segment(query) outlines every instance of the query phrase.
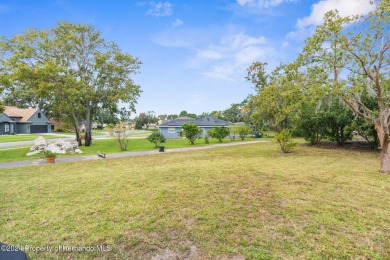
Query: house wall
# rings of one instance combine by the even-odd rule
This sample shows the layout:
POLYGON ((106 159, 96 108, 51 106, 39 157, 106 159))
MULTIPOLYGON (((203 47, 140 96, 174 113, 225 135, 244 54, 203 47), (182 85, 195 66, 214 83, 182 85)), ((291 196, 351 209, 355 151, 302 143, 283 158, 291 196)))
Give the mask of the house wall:
POLYGON ((20 123, 22 124, 16 124, 16 133, 19 134, 29 134, 30 132, 30 124, 20 123))
POLYGON ((11 135, 16 134, 16 128, 15 123, 0 123, 0 135, 11 135), (5 130, 6 126, 4 125, 9 125, 8 127, 8 131, 6 132, 5 130))
POLYGON ((10 133, 6 133, 5 130, 5 123, 0 123, 0 135, 3 135, 8 134, 10 133))
POLYGON ((47 117, 39 110, 34 114, 34 115, 30 117, 29 121, 33 124, 30 125, 47 125, 48 133, 52 132, 51 131, 51 125, 47 123, 49 122, 49 121, 47 117), (41 117, 41 118, 38 117, 38 113, 40 113, 41 117))
MULTIPOLYGON (((180 128, 182 127, 160 127, 159 130, 164 136, 164 137, 168 139, 181 138, 178 133, 183 130, 180 128), (168 129, 173 129, 173 128, 175 129, 175 133, 170 133, 169 134, 168 129)), ((203 133, 202 137, 204 137, 209 130, 213 128, 211 127, 199 127, 202 129, 203 133)))
POLYGON ((183 130, 180 128, 182 127, 160 127, 159 130, 164 136, 165 138, 170 139, 181 138, 178 133, 183 130), (175 133, 170 133, 169 134, 168 129, 175 129, 175 133))
POLYGON ((4 135, 15 134, 16 129, 15 127, 15 123, 13 122, 8 122, 13 120, 5 114, 3 113, 4 114, 0 114, 0 122, 2 121, 2 123, 0 123, 0 131, 0 135, 4 135), (5 130, 6 126, 4 125, 8 125, 8 131, 6 132, 5 130))

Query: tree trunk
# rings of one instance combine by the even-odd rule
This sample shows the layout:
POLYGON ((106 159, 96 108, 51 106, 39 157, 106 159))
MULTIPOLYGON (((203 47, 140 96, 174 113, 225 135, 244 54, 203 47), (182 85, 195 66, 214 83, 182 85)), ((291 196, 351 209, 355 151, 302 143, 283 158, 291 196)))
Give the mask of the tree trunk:
POLYGON ((80 129, 79 122, 75 114, 73 112, 72 114, 73 120, 73 124, 75 129, 76 135, 76 141, 78 142, 78 146, 82 146, 82 142, 80 134, 80 129))
POLYGON ((385 173, 390 173, 390 147, 388 137, 387 140, 384 141, 384 144, 381 148, 381 165, 380 172, 385 173))
POLYGON ((381 148, 381 157, 380 172, 383 173, 390 173, 390 153, 389 136, 382 128, 380 124, 381 123, 375 123, 375 127, 380 142, 381 148))
POLYGON ((90 146, 92 143, 92 133, 91 129, 92 127, 91 114, 91 110, 90 106, 87 106, 85 128, 85 146, 90 146))

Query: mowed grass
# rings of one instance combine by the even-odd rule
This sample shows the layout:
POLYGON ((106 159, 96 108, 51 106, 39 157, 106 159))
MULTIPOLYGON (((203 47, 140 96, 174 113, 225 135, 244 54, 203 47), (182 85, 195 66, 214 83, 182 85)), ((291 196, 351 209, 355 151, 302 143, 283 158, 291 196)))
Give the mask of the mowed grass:
POLYGON ((180 258, 205 259, 226 259, 234 257, 244 257, 248 259, 296 258, 313 259, 390 259, 390 232, 389 227, 390 205, 390 175, 378 173, 379 154, 362 152, 324 149, 300 145, 293 154, 284 155, 279 153, 274 143, 255 144, 179 153, 75 163, 38 166, 0 170, 0 241, 15 245, 44 246, 86 246, 107 245, 111 250, 107 252, 27 252, 31 259, 63 258, 74 259, 149 259, 154 256, 176 256, 180 258))
MULTIPOLYGON (((26 156, 27 153, 30 152, 30 147, 24 146, 20 148, 15 147, 5 148, 0 148, 0 162, 6 162, 28 160, 35 160, 43 157, 39 154, 34 156, 26 156)), ((114 139, 110 138, 109 139, 93 140, 92 145, 87 147, 85 146, 78 147, 83 151, 83 155, 96 155, 99 150, 102 153, 108 154, 113 153, 117 153, 121 152, 114 139)), ((146 140, 147 139, 142 137, 138 139, 128 139, 128 147, 127 151, 143 151, 156 149, 153 144, 146 140)), ((187 139, 167 139, 166 143, 161 144, 168 149, 172 148, 191 147, 203 146, 207 144, 205 144, 204 140, 200 139, 196 141, 195 145, 191 145, 187 139)), ((215 144, 220 143, 215 139, 210 139, 210 144, 215 144)), ((58 157, 71 156, 81 156, 74 153, 74 155, 58 155, 58 157)), ((231 142, 230 139, 225 139, 222 143, 227 143, 231 142)), ((246 141, 255 140, 252 138, 245 138, 246 141)), ((238 139, 236 142, 242 140, 238 139)))

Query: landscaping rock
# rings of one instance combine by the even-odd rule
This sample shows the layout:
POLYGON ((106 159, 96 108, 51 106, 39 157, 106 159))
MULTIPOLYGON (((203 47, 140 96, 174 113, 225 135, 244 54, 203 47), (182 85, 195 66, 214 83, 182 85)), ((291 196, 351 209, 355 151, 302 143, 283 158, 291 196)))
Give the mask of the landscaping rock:
POLYGON ((62 147, 65 143, 66 142, 61 139, 59 139, 55 141, 54 144, 59 147, 62 147))
POLYGON ((78 143, 76 142, 71 142, 72 145, 74 150, 78 148, 78 143))
POLYGON ((37 154, 40 154, 42 152, 40 150, 36 150, 31 152, 30 152, 25 155, 28 156, 33 156, 37 154))
POLYGON ((46 146, 47 148, 47 143, 45 139, 41 136, 40 136, 34 140, 34 144, 32 148, 30 150, 34 147, 34 150, 45 150, 46 146))
POLYGON ((72 154, 75 153, 79 154, 84 153, 79 149, 78 148, 78 144, 74 142, 65 141, 61 139, 59 139, 52 143, 48 144, 46 140, 41 136, 39 136, 36 140, 35 138, 34 144, 30 149, 31 152, 28 153, 27 156, 31 156, 39 153, 45 150, 48 150, 54 153, 61 154, 66 154, 67 152, 72 154))
POLYGON ((61 147, 62 149, 67 151, 70 150, 74 150, 74 149, 73 145, 69 142, 64 142, 61 147))
POLYGON ((66 154, 66 151, 61 149, 62 148, 58 146, 54 143, 49 144, 46 148, 46 150, 50 151, 54 153, 61 154, 66 154))

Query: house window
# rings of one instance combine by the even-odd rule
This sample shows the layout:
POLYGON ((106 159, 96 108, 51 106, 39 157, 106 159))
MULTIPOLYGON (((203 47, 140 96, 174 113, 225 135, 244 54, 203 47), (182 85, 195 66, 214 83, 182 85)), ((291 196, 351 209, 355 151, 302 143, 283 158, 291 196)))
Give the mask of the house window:
POLYGON ((37 112, 39 113, 37 114, 38 118, 41 118, 41 113, 37 112))
POLYGON ((9 124, 5 124, 5 132, 9 132, 9 124))
POLYGON ((176 133, 176 132, 175 128, 168 128, 168 133, 172 133, 170 134, 175 133, 176 133))

